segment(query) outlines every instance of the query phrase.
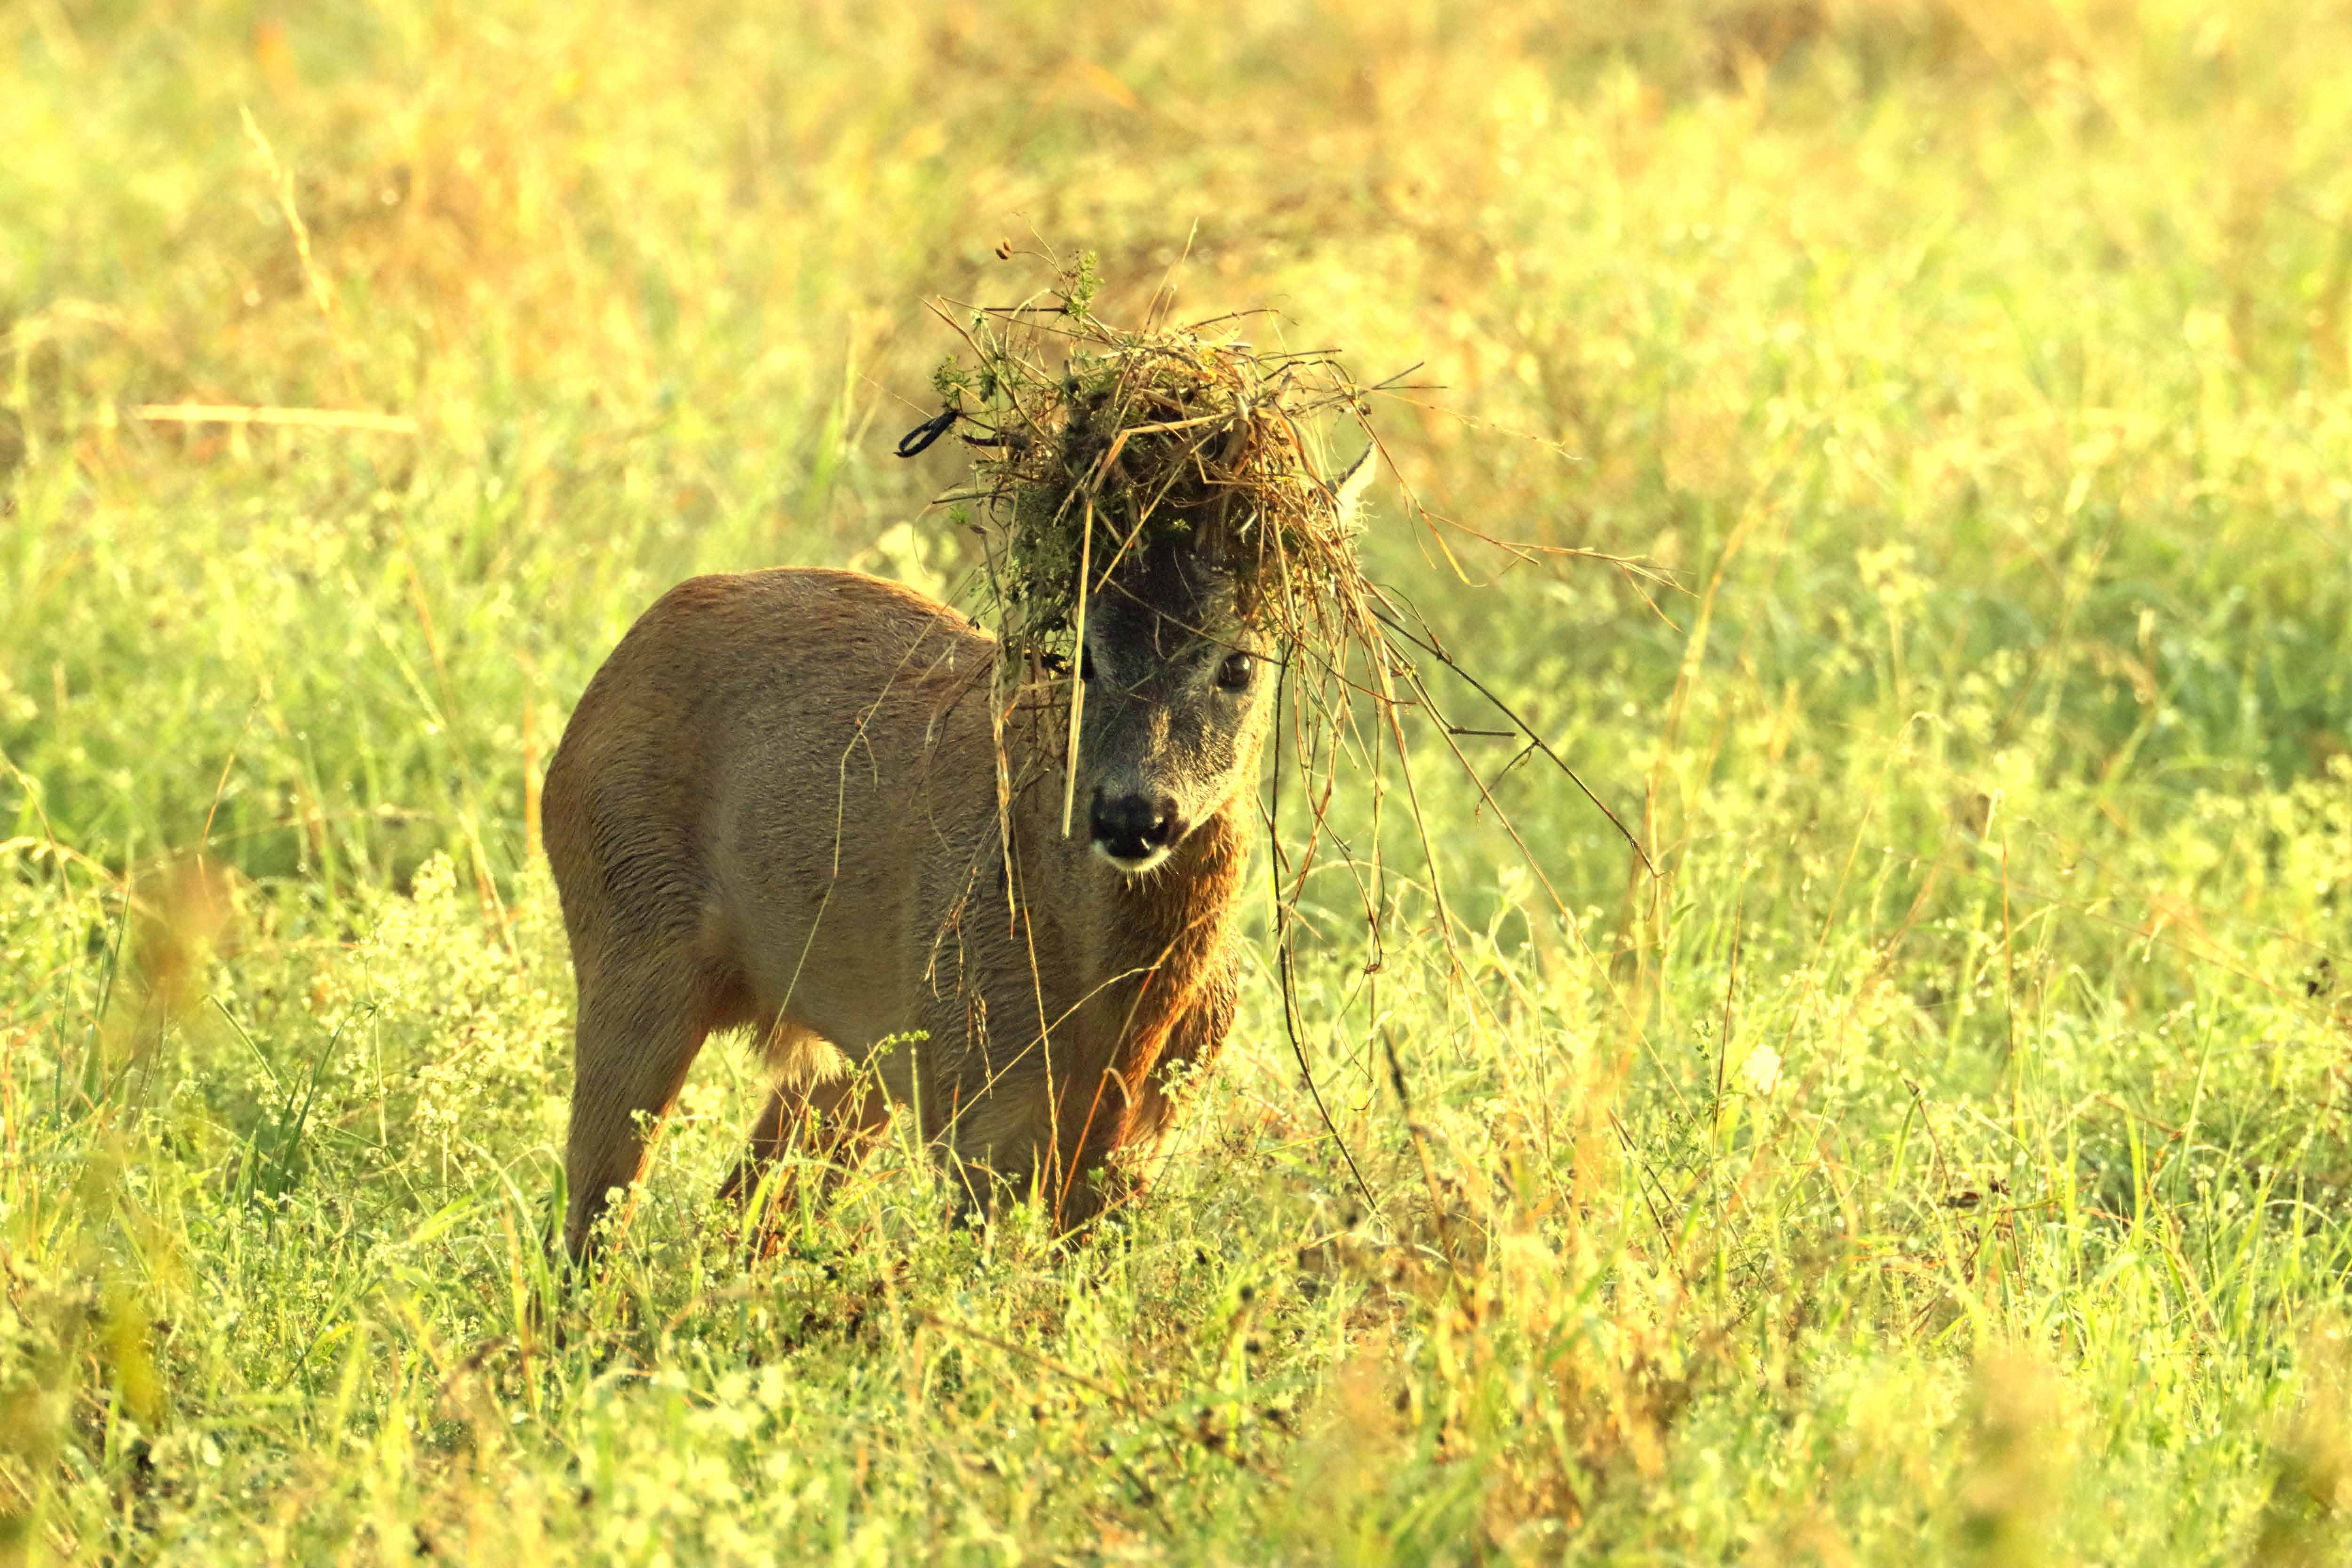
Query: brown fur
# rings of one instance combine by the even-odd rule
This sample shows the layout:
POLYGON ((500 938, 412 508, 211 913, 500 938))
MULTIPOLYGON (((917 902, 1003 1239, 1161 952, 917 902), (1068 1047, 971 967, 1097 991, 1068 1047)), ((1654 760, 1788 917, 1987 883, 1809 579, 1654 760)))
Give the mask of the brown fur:
MULTIPOLYGON (((1158 1068, 1212 1058, 1231 1024, 1235 983, 1232 915, 1245 858, 1246 788, 1228 787, 1155 870, 1129 877, 1090 849, 1083 792, 1072 836, 1061 833, 1066 680, 1035 682, 1004 722, 1012 844, 1003 844, 991 707, 997 643, 942 606, 902 586, 845 571, 778 570, 692 580, 669 592, 632 628, 584 692, 545 780, 544 837, 560 890, 580 990, 566 1241, 579 1256, 611 1192, 640 1178, 650 1142, 708 1033, 747 1024, 758 1029, 781 1073, 730 1190, 744 1194, 811 1123, 855 1155, 900 1105, 919 1105, 922 1134, 954 1163, 1037 1191, 1066 1226, 1088 1218, 1108 1195, 1092 1176, 1113 1150, 1164 1129, 1171 1113, 1158 1068), (919 1031, 926 1037, 882 1055, 872 1076, 823 1077, 825 1041, 858 1065, 886 1038, 919 1031)), ((1254 781, 1261 722, 1242 739, 1233 774, 1254 781)))

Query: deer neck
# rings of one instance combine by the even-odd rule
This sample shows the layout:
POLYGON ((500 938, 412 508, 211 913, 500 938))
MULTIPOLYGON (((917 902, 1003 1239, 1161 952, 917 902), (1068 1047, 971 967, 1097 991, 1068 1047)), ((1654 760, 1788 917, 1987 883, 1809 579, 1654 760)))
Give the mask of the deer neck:
POLYGON ((1103 901, 1106 938, 1105 968, 1112 972, 1155 971, 1169 977, 1177 992, 1189 992, 1194 975, 1225 940, 1238 897, 1246 858, 1246 843, 1230 807, 1199 825, 1161 867, 1142 877, 1125 877, 1097 860, 1098 869, 1107 875, 1103 901))

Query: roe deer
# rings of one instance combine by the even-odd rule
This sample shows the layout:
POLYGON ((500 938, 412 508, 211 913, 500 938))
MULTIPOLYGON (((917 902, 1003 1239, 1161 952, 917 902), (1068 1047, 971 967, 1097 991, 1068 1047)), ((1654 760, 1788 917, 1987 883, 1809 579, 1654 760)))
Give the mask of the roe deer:
MULTIPOLYGON (((1112 1151, 1160 1131, 1172 1111, 1160 1075, 1172 1063, 1208 1062, 1232 1023, 1236 981, 1234 917, 1276 680, 1234 573, 1178 538, 1139 551, 1094 592, 1085 626, 1075 835, 1063 835, 1068 678, 1033 667, 999 725, 993 694, 999 643, 953 612, 910 589, 847 571, 787 569, 692 579, 666 595, 627 633, 583 695, 544 781, 543 837, 559 887, 579 991, 568 1157, 567 1247, 583 1258, 611 1193, 642 1175, 649 1140, 709 1032, 752 1025, 778 1079, 727 1191, 748 1196, 766 1166, 814 1129, 861 1153, 899 1104, 919 1106, 921 1132, 985 1203, 992 1178, 1036 1193, 1064 1229, 1084 1223, 1108 1199, 1095 1174, 1112 1151), (859 1067, 887 1037, 920 1033, 871 1072, 822 1079, 825 1041, 859 1067)), ((1339 492, 1349 510, 1372 465, 1360 462, 1339 492)))

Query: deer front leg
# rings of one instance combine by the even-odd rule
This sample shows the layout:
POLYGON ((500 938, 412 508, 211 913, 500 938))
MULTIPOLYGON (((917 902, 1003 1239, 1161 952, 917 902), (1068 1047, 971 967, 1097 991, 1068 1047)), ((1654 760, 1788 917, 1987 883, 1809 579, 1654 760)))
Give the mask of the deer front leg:
POLYGON ((1121 1145, 1156 1139, 1165 1132, 1177 1107, 1168 1091, 1170 1069, 1189 1069, 1195 1078, 1208 1069, 1230 1032, 1237 1005, 1240 963, 1238 948, 1229 945, 1213 961, 1206 974, 1174 1022, 1158 1056, 1128 1084, 1130 1105, 1121 1145))
POLYGON ((813 1082, 781 1081, 772 1085, 763 1111, 752 1128, 747 1151, 720 1188, 719 1198, 743 1208, 750 1243, 761 1256, 772 1250, 777 1225, 806 1191, 818 1198, 830 1194, 866 1157, 890 1122, 892 1109, 887 1094, 870 1073, 854 1069, 837 1077, 813 1082), (788 1155, 813 1156, 820 1163, 813 1183, 807 1183, 803 1168, 785 1164, 788 1155), (769 1189, 754 1213, 751 1205, 765 1184, 769 1189), (783 1178, 771 1184, 768 1177, 781 1169, 783 1178))

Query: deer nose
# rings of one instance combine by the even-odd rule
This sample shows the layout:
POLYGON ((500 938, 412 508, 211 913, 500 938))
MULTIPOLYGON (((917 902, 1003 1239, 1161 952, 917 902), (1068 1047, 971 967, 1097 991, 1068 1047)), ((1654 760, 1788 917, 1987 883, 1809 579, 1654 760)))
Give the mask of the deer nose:
POLYGON ((1135 794, 1108 798, 1098 794, 1091 805, 1091 827, 1094 843, 1117 862, 1143 861, 1155 858, 1179 837, 1181 824, 1174 800, 1135 794))

